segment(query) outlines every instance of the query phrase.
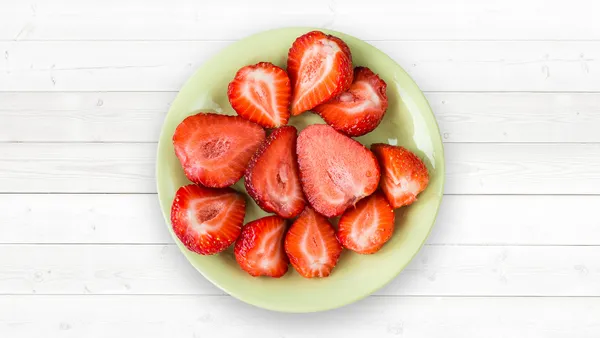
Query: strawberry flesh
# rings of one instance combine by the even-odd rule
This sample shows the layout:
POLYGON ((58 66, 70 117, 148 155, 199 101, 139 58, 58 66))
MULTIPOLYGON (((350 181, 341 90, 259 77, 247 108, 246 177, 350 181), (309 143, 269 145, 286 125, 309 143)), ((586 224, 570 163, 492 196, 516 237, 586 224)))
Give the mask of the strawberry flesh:
POLYGON ((379 166, 374 155, 360 143, 336 131, 330 126, 317 124, 309 126, 300 132, 297 143, 297 152, 302 188, 311 206, 318 212, 329 217, 337 216, 343 213, 347 208, 375 191, 378 185, 380 176, 379 166))
POLYGON ((245 214, 245 201, 243 197, 230 188, 218 189, 207 188, 192 184, 178 188, 171 209, 171 221, 174 233, 188 250, 204 255, 210 255, 218 253, 224 250, 232 244, 240 234, 245 214))
POLYGON ((292 218, 297 216, 304 208, 306 204, 299 177, 297 160, 295 151, 296 147, 297 129, 292 126, 284 126, 274 130, 253 157, 248 166, 245 176, 245 186, 248 193, 264 211, 275 213, 284 218, 292 218))
POLYGON ((390 204, 393 208, 397 208, 411 204, 416 201, 417 195, 423 191, 428 186, 429 178, 427 168, 423 162, 414 154, 403 147, 384 144, 372 144, 371 149, 376 156, 382 168, 381 188, 390 204))
POLYGON ((291 97, 291 87, 289 78, 286 72, 282 69, 268 62, 261 62, 257 64, 243 67, 236 73, 235 77, 228 87, 228 98, 233 108, 237 113, 240 116, 267 128, 272 128, 287 124, 290 116, 289 108, 291 97))
POLYGON ((292 265, 299 274, 306 278, 321 277, 328 277, 335 266, 342 252, 342 247, 336 237, 335 232, 331 224, 326 218, 307 207, 300 215, 290 228, 285 238, 285 250, 292 265))
POLYGON ((248 163, 253 155, 265 138, 265 132, 260 126, 237 116, 229 116, 210 113, 200 113, 186 118, 177 126, 173 138, 175 153, 181 163, 187 178, 192 182, 209 187, 220 188, 232 185, 242 177, 248 163))
POLYGON ((350 136, 361 136, 370 132, 376 128, 382 120, 388 105, 386 90, 387 84, 369 69, 365 67, 356 67, 354 71, 354 80, 348 91, 346 91, 329 101, 314 108, 313 110, 318 113, 327 123, 337 130, 350 136))
POLYGON ((290 78, 293 91, 291 105, 291 114, 296 116, 325 102, 348 89, 352 81, 352 60, 349 48, 342 40, 319 31, 312 31, 297 38, 290 49, 288 55, 287 70, 290 78))
POLYGON ((288 259, 284 250, 284 242, 286 226, 286 220, 277 216, 269 216, 253 221, 245 225, 240 236, 236 242, 234 249, 234 253, 236 260, 242 269, 253 276, 268 276, 277 278, 282 276, 288 271, 288 259))
POLYGON ((341 244, 346 248, 362 254, 371 254, 379 251, 384 244, 391 238, 394 230, 394 211, 380 191, 372 195, 359 201, 356 206, 345 211, 338 224, 338 230, 336 235, 341 244))

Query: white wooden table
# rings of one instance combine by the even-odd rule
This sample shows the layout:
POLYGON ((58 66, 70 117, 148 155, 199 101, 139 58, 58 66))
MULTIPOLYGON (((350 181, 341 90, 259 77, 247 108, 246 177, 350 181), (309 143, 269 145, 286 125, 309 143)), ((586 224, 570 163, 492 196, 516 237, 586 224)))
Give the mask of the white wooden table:
POLYGON ((431 0, 387 1, 305 0, 284 4, 276 0, 220 1, 0 0, 0 337, 436 337, 600 337, 600 2, 595 0, 547 1, 540 0, 464 1, 431 0), (154 177, 156 143, 161 123, 178 89, 202 62, 230 42, 261 30, 291 25, 314 26, 343 31, 369 41, 398 61, 424 90, 440 123, 448 162, 446 193, 433 235, 409 267, 391 284, 365 300, 334 311, 304 315, 275 313, 251 307, 221 292, 188 265, 169 236, 158 207, 154 177))

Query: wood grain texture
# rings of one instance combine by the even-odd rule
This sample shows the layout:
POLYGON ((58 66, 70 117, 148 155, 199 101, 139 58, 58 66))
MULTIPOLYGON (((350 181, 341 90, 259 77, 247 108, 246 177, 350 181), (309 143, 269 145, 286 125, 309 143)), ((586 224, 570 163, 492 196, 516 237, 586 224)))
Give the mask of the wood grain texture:
POLYGON ((427 98, 436 116, 444 142, 547 142, 560 143, 583 142, 600 142, 600 136, 600 101, 600 94, 596 93, 426 93, 427 98))
MULTIPOLYGON (((157 142, 162 122, 177 92, 0 92, 0 142, 157 142)), ((426 96, 437 118, 444 142, 600 142, 600 93, 451 93, 427 92, 426 96)))
POLYGON ((0 94, 0 142, 7 142, 157 142, 163 120, 176 94, 175 92, 97 92, 93 93, 75 92, 6 92, 0 94))
MULTIPOLYGON (((600 194, 600 144, 466 144, 458 143, 445 145, 447 178, 445 189, 446 194, 600 194)), ((0 143, 0 192, 123 193, 156 193, 154 175, 156 144, 75 143, 0 143)))
MULTIPOLYGON (((125 244, 174 244, 166 228, 155 194, 120 195, 116 194, 24 194, 0 194, 0 205, 11 206, 0 210, 0 240, 1 244, 75 244, 79 243, 98 244, 120 243, 125 244)), ((600 196, 534 196, 446 195, 443 200, 436 224, 427 242, 433 245, 600 245, 600 220, 595 209, 600 203, 600 196)))
POLYGON ((95 0, 82 3, 75 0, 53 1, 13 1, 0 3, 0 40, 196 40, 237 39, 259 31, 286 26, 313 26, 343 31, 367 39, 453 40, 508 39, 519 40, 562 39, 587 40, 600 38, 599 27, 595 15, 600 9, 595 0, 576 0, 565 2, 536 0, 528 1, 507 0, 500 2, 487 2, 464 0, 449 2, 441 0, 391 2, 384 0, 373 0, 366 7, 364 1, 332 1, 306 0, 299 6, 282 6, 277 0, 260 0, 249 3, 243 0, 212 2, 208 3, 189 0, 151 2, 136 0, 125 3, 116 0, 106 1, 95 0))
POLYGON ((82 144, 57 143, 5 144, 0 144, 0 192, 156 192, 154 173, 156 144, 96 144, 92 143, 82 144))
POLYGON ((478 337, 500 338, 504 337, 557 338, 569 337, 596 338, 599 329, 600 298, 477 298, 451 297, 396 297, 390 298, 372 297, 334 311, 301 315, 270 312, 252 307, 230 297, 170 296, 139 297, 123 296, 74 296, 68 297, 46 296, 10 296, 0 298, 0 336, 15 338, 26 338, 38 336, 83 337, 89 338, 120 337, 205 337, 209 332, 225 338, 249 335, 272 338, 329 337, 333 336, 356 337, 438 337, 442 332, 444 337, 453 338, 478 337))
POLYGON ((600 186, 600 144, 449 144, 445 146, 447 177, 445 192, 451 194, 598 194, 600 186))
MULTIPOLYGON (((438 246, 426 245, 409 265, 397 278, 375 294, 384 296, 395 295, 410 296, 431 295, 454 296, 591 296, 600 297, 600 246, 438 246)), ((219 295, 224 293, 204 278, 189 264, 175 245, 0 245, 0 290, 5 294, 52 294, 73 295, 96 294, 180 294, 219 295)))
MULTIPOLYGON (((596 80, 600 71, 600 41, 371 41, 373 45, 386 53, 403 67, 425 91, 515 91, 563 92, 600 91, 600 82, 596 80)), ((0 91, 177 91, 201 64, 232 41, 86 41, 82 42, 57 41, 53 42, 0 42, 0 53, 4 50, 4 59, 0 64, 0 91)))

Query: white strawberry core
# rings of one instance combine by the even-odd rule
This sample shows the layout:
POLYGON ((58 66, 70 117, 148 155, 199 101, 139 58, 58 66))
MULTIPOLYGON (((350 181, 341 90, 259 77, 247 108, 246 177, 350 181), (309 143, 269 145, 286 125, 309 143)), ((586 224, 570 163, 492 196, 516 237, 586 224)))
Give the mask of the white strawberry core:
MULTIPOLYGON (((408 194, 415 196, 419 193, 420 189, 420 185, 418 182, 407 177, 402 177, 398 178, 393 175, 390 175, 392 185, 391 186, 391 193, 395 196, 402 196, 408 194)), ((388 175, 390 174, 388 171, 388 175)))
POLYGON ((258 247, 251 257, 261 268, 266 269, 278 264, 281 259, 280 243, 284 234, 281 229, 275 228, 264 235, 264 237, 262 238, 258 247), (277 253, 274 256, 273 253, 277 253))
POLYGON ((190 226, 188 231, 191 230, 201 235, 205 235, 218 229, 222 226, 220 221, 216 222, 215 219, 222 219, 217 216, 225 210, 229 213, 229 210, 222 201, 222 197, 214 197, 212 198, 205 198, 200 201, 192 201, 189 208, 187 210, 187 215, 188 223, 190 226))
POLYGON ((337 53, 342 51, 337 43, 328 39, 321 39, 305 51, 300 63, 301 67, 298 73, 302 75, 295 88, 301 86, 305 88, 301 96, 297 96, 294 101, 297 102, 301 101, 303 97, 312 92, 316 86, 322 83, 333 67, 335 56, 337 53))
MULTIPOLYGON (((218 139, 213 139, 198 145, 192 143, 186 148, 190 148, 195 146, 199 148, 204 158, 209 159, 214 159, 223 155, 230 147, 230 141, 225 138, 216 138, 218 139)), ((191 149, 187 152, 192 152, 195 150, 191 149)))
POLYGON ((375 202, 371 201, 369 203, 368 209, 355 219, 351 227, 350 237, 353 242, 359 247, 365 248, 371 245, 370 239, 375 235, 378 229, 379 212, 378 212, 377 208, 372 207, 375 202))
POLYGON ((309 236, 309 234, 314 233, 319 233, 319 230, 317 226, 317 221, 315 215, 311 215, 313 220, 307 223, 314 229, 306 229, 303 234, 300 245, 300 249, 305 257, 307 257, 307 262, 310 262, 309 267, 310 270, 321 270, 324 266, 328 264, 330 260, 328 256, 326 248, 327 246, 322 236, 314 237, 316 236, 309 236), (314 255, 307 249, 311 247, 314 248, 319 248, 321 249, 318 255, 314 255), (315 243, 318 239, 319 243, 315 243), (314 243, 310 243, 310 241, 314 241, 314 243))
POLYGON ((329 202, 336 204, 341 202, 347 199, 347 197, 359 199, 365 195, 364 187, 361 185, 354 184, 354 177, 351 172, 349 172, 348 168, 339 165, 335 163, 332 163, 327 166, 327 173, 333 184, 338 187, 340 191, 344 193, 343 197, 333 200, 329 199, 329 202))
POLYGON ((290 205, 290 200, 296 200, 301 194, 296 191, 298 187, 292 183, 288 184, 290 180, 291 170, 289 163, 286 161, 280 161, 278 167, 276 174, 272 178, 267 181, 268 187, 267 194, 268 192, 270 198, 267 204, 273 208, 277 208, 281 207, 285 208, 290 205), (294 191, 290 190, 294 189, 294 191))
MULTIPOLYGON (((362 93, 361 96, 366 95, 365 99, 361 101, 361 103, 355 106, 345 108, 344 111, 349 114, 359 114, 363 113, 365 109, 372 108, 379 108, 381 105, 381 100, 379 95, 375 88, 365 81, 361 81, 353 84, 353 91, 362 93)), ((341 94, 339 98, 341 102, 355 102, 355 96, 350 93, 346 92, 341 94)))
POLYGON ((262 69, 255 69, 245 74, 246 78, 241 89, 242 95, 254 105, 261 108, 262 111, 268 113, 273 119, 277 113, 273 109, 277 106, 276 95, 271 95, 269 102, 267 93, 263 86, 266 86, 271 93, 276 93, 277 89, 274 78, 272 74, 262 69), (258 100, 254 99, 255 95, 258 96, 258 100))

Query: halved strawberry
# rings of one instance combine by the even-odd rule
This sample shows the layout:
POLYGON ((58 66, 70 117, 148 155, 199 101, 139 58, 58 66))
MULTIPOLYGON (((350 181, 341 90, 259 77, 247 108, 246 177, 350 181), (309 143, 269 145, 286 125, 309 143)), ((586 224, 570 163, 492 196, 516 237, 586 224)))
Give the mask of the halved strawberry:
POLYGON ((173 136, 173 142, 176 155, 180 161, 186 175, 192 182, 209 187, 218 188, 225 187, 233 184, 242 177, 246 167, 252 156, 265 139, 265 132, 260 126, 238 116, 228 116, 211 113, 200 113, 184 119, 177 127, 173 136))
POLYGON ((261 62, 254 65, 245 66, 238 71, 228 88, 228 98, 233 108, 238 115, 267 128, 277 127, 287 124, 290 116, 289 108, 291 96, 291 89, 290 80, 286 72, 282 69, 268 62, 261 62))
POLYGON ((218 253, 224 250, 232 244, 240 234, 245 214, 245 201, 243 197, 230 188, 218 189, 207 188, 191 184, 178 188, 171 209, 171 221, 174 233, 189 250, 204 255, 210 255, 218 253))
POLYGON ((395 219, 393 210, 381 192, 377 192, 372 195, 359 201, 354 208, 350 208, 344 212, 339 221, 336 235, 341 244, 346 248, 362 254, 371 254, 377 252, 391 237, 393 233, 395 224, 395 219))
POLYGON ((335 232, 330 222, 323 216, 317 213, 308 206, 300 215, 290 228, 285 238, 285 250, 293 267, 297 270, 299 274, 306 278, 319 277, 326 277, 330 275, 331 271, 336 265, 342 251, 342 247, 335 236, 335 232))
POLYGON ((403 147, 384 144, 372 144, 371 149, 376 156, 382 168, 381 188, 390 204, 393 208, 398 208, 412 203, 416 200, 416 196, 426 188, 429 181, 429 177, 427 169, 424 163, 414 154, 403 147))
POLYGON ((379 166, 374 155, 360 143, 336 131, 330 125, 316 124, 307 127, 300 132, 297 143, 297 151, 300 174, 303 190, 311 206, 318 212, 329 217, 337 216, 341 214, 350 206, 354 204, 362 198, 371 194, 375 191, 378 185, 380 176, 379 166))
POLYGON ((388 104, 386 92, 387 84, 369 69, 365 67, 356 67, 354 70, 354 80, 349 89, 331 100, 312 109, 318 113, 327 123, 337 130, 350 136, 360 136, 368 133, 375 129, 381 121, 386 111, 388 104))
POLYGON ((284 250, 284 239, 286 227, 286 220, 276 216, 268 216, 263 218, 253 221, 245 225, 240 236, 236 242, 234 249, 235 258, 241 268, 253 276, 260 276, 281 277, 288 271, 288 259, 284 250))
POLYGON ((292 218, 298 215, 304 208, 306 204, 299 177, 297 160, 295 151, 296 147, 297 129, 292 126, 284 126, 274 130, 252 158, 245 173, 245 186, 248 193, 262 209, 268 212, 273 212, 284 218, 292 218))
POLYGON ((297 38, 290 49, 288 55, 287 70, 291 81, 293 92, 291 106, 291 114, 295 116, 313 108, 348 89, 352 81, 352 60, 348 46, 339 38, 325 34, 319 31, 312 31, 297 38))

